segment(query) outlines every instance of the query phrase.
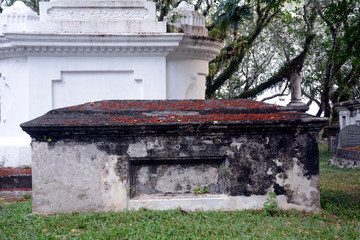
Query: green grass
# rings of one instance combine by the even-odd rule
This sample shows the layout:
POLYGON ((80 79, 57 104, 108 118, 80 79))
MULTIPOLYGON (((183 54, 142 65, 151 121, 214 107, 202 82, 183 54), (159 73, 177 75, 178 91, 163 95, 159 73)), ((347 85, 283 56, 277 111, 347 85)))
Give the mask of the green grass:
POLYGON ((320 156, 320 182, 321 202, 321 206, 324 210, 332 213, 336 215, 340 218, 349 220, 353 219, 359 222, 360 218, 360 169, 342 169, 335 167, 328 167, 327 160, 333 155, 326 151, 327 147, 326 145, 319 145, 320 156))
POLYGON ((224 212, 195 212, 187 214, 178 210, 158 211, 146 210, 104 213, 68 214, 58 214, 54 216, 31 215, 31 201, 6 204, 0 202, 0 239, 360 239, 360 170, 346 170, 333 167, 328 167, 326 162, 330 155, 326 151, 326 146, 320 146, 320 161, 321 203, 323 210, 318 213, 309 213, 292 210, 288 211, 280 211, 272 216, 263 211, 256 210, 224 212))

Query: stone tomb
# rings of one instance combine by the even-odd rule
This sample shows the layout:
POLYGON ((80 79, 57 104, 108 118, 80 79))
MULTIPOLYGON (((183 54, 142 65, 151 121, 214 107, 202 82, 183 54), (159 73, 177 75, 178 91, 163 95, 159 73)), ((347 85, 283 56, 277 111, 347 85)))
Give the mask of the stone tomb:
POLYGON ((261 208, 271 192, 276 192, 278 205, 285 209, 293 208, 314 211, 320 210, 318 149, 317 140, 319 131, 326 124, 326 119, 316 118, 309 115, 273 105, 247 100, 135 100, 131 101, 102 101, 53 110, 38 118, 20 125, 32 138, 33 178, 33 212, 44 214, 63 212, 110 211, 145 208, 157 209, 182 208, 191 210, 200 209, 204 210, 261 208))
POLYGON ((349 125, 340 130, 338 140, 339 144, 338 148, 334 157, 330 158, 329 165, 340 166, 338 167, 356 168, 360 168, 360 126, 356 125, 349 125))

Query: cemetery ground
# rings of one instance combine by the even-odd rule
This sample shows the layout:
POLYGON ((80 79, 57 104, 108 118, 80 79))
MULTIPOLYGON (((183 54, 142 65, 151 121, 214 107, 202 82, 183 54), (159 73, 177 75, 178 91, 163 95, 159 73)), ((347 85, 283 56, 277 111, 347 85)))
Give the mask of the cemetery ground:
POLYGON ((7 202, 3 198, 0 202, 0 239, 7 239, 360 239, 360 170, 344 169, 328 166, 327 161, 332 154, 327 152, 327 145, 320 145, 320 168, 321 212, 313 213, 292 210, 286 211, 278 210, 270 197, 263 210, 195 212, 188 212, 181 209, 162 211, 145 210, 103 213, 87 213, 57 214, 52 216, 32 215, 31 200, 7 202))

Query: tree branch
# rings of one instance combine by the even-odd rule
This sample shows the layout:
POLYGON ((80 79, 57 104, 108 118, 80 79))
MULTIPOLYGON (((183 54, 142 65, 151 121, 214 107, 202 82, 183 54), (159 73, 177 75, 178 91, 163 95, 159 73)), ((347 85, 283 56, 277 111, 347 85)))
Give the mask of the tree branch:
POLYGON ((266 15, 261 11, 260 2, 261 1, 257 0, 257 5, 256 9, 258 16, 254 30, 250 33, 248 37, 247 37, 238 44, 238 50, 234 52, 235 54, 230 60, 226 68, 222 70, 221 74, 219 74, 214 80, 213 77, 208 77, 207 80, 206 96, 209 98, 213 96, 217 89, 219 89, 238 69, 239 65, 243 60, 247 52, 261 32, 267 25, 278 13, 279 9, 269 16, 270 10, 273 6, 277 7, 281 1, 272 1, 266 10, 266 15))
POLYGON ((238 95, 236 98, 250 98, 255 97, 267 89, 286 79, 290 79, 291 74, 296 73, 300 73, 302 69, 305 59, 310 47, 310 45, 315 36, 315 34, 311 34, 306 37, 306 40, 302 51, 297 57, 293 59, 279 70, 276 75, 275 75, 266 81, 260 84, 254 88, 247 91, 245 91, 238 95))
POLYGON ((200 7, 203 1, 204 0, 197 0, 197 1, 194 6, 194 10, 197 11, 200 7))
POLYGON ((303 92, 303 95, 309 99, 311 100, 306 104, 309 106, 310 106, 312 102, 315 102, 319 107, 321 104, 321 102, 316 99, 316 98, 305 92, 303 92), (310 105, 309 103, 310 101, 310 105))
POLYGON ((264 101, 272 99, 276 97, 284 96, 288 96, 290 93, 285 94, 285 92, 288 87, 288 85, 289 81, 287 81, 285 86, 282 92, 278 94, 275 94, 271 96, 263 98, 261 101, 261 102, 265 102, 264 101))

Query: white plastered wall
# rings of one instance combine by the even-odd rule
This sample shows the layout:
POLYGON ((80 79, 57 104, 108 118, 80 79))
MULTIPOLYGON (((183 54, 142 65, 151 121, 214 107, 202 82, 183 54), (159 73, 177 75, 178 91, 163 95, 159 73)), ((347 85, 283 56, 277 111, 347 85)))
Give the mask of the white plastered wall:
POLYGON ((29 67, 34 68, 41 65, 41 71, 30 71, 29 76, 32 81, 30 88, 30 119, 42 115, 51 109, 80 104, 91 101, 96 101, 108 99, 166 99, 166 80, 165 57, 103 57, 74 57, 70 58, 62 57, 29 57, 29 67))
POLYGON ((168 57, 167 64, 167 93, 168 99, 205 99, 205 85, 206 77, 208 73, 208 62, 204 60, 196 59, 186 59, 178 57, 168 57))
POLYGON ((30 139, 28 135, 22 131, 19 124, 40 116, 52 109, 95 101, 110 99, 203 99, 205 90, 205 77, 208 72, 208 61, 197 59, 183 59, 179 57, 154 56, 114 57, 49 57, 31 56, 19 58, 10 58, 0 60, 2 75, 7 80, 1 82, 2 86, 1 113, 2 117, 0 127, 1 132, 0 145, 0 166, 10 166, 15 167, 27 165, 31 165, 30 139))
POLYGON ((352 112, 346 107, 338 107, 339 115, 340 129, 342 129, 347 126, 350 125, 355 125, 359 123, 360 119, 360 115, 359 106, 355 106, 355 108, 352 112))
POLYGON ((28 70, 27 65, 27 58, 23 57, 15 57, 17 58, 3 59, 0 62, 1 75, 0 80, 1 109, 0 130, 0 166, 19 166, 30 165, 31 163, 30 137, 24 132, 23 132, 19 126, 23 122, 29 120, 29 83, 27 74, 28 70))
POLYGON ((30 137, 20 128, 19 124, 40 116, 52 109, 94 101, 109 99, 166 99, 166 59, 163 55, 153 57, 109 57, 29 57, 2 59, 0 63, 1 69, 1 117, 0 130, 1 134, 0 141, 0 166, 15 167, 31 165, 30 137))

